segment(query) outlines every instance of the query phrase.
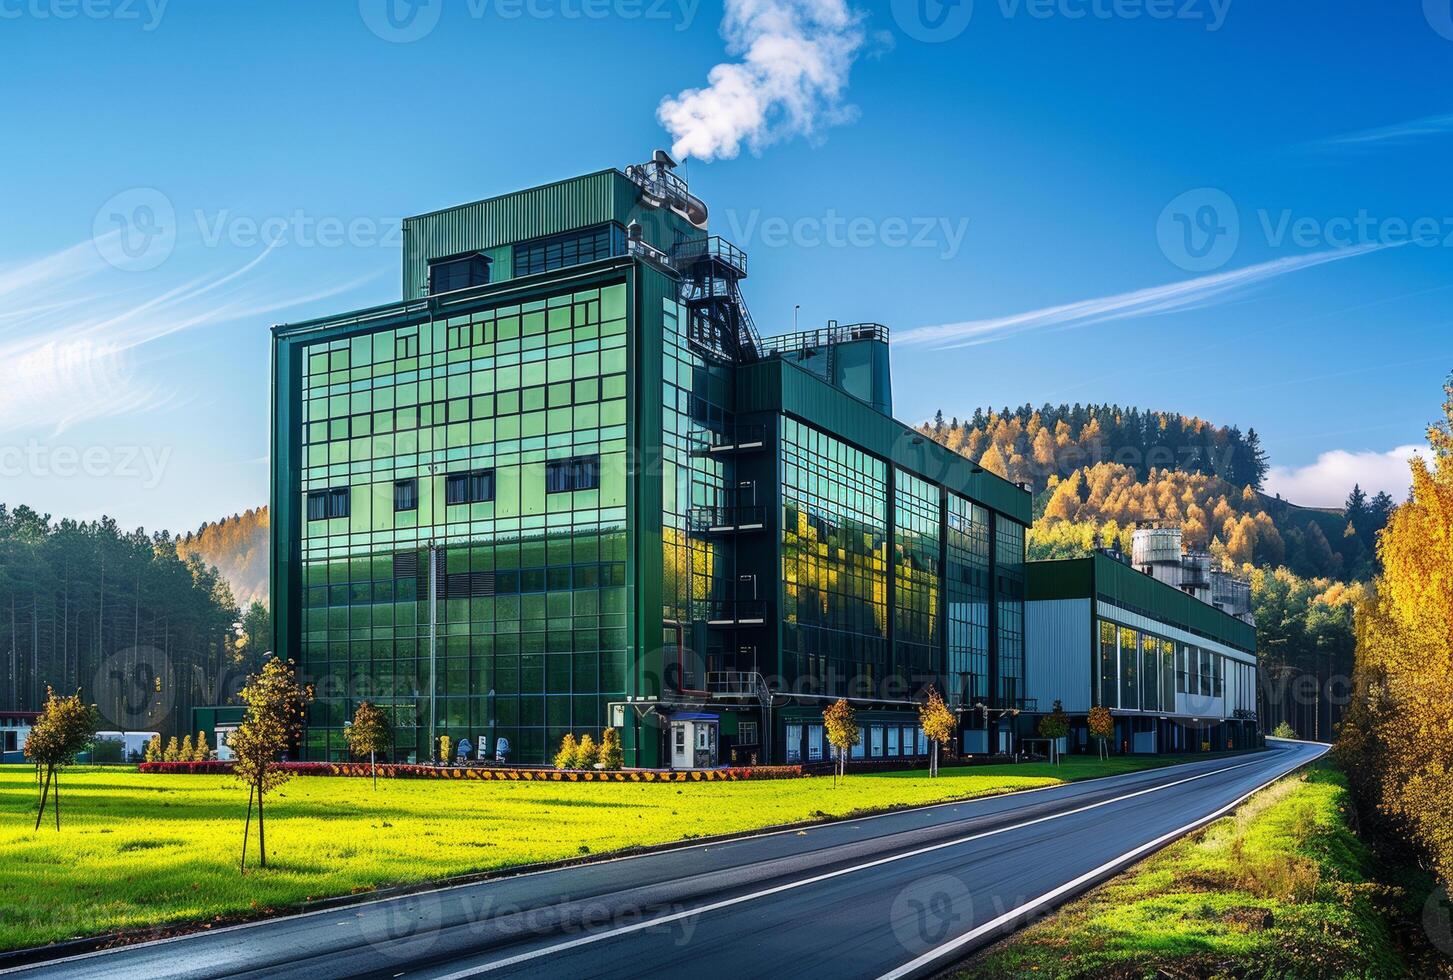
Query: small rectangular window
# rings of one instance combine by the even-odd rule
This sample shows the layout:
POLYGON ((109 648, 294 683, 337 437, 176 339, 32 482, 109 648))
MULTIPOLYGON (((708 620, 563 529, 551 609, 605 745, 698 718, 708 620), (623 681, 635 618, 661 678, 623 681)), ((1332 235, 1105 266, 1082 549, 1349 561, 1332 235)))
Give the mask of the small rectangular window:
POLYGON ((468 474, 451 474, 446 477, 446 504, 452 505, 468 503, 468 474))
POLYGON ((469 474, 469 497, 471 502, 486 502, 494 500, 494 472, 491 468, 483 470, 474 471, 469 474))
POLYGON ((394 508, 396 512, 416 510, 418 505, 418 486, 417 479, 395 481, 394 488, 394 508))
POLYGON ((573 462, 573 478, 575 490, 595 489, 599 487, 599 461, 597 456, 577 457, 573 462))
POLYGON ((547 461, 546 480, 546 493, 553 493, 571 490, 572 468, 573 461, 569 460, 547 461))
POLYGON ((490 259, 478 252, 469 254, 434 260, 429 263, 429 293, 434 294, 488 284, 490 280, 490 259))
POLYGON ((513 250, 512 271, 515 276, 531 275, 624 253, 624 234, 618 225, 611 224, 580 231, 570 232, 515 245, 513 250))
POLYGON ((416 333, 395 336, 395 359, 416 357, 418 353, 418 337, 416 333))
POLYGON ((350 516, 350 494, 347 487, 308 492, 307 501, 308 521, 330 518, 345 517, 350 516))
POLYGON ((577 490, 598 489, 600 480, 599 467, 599 456, 591 455, 547 462, 546 479, 546 493, 553 493, 577 490))
POLYGON ((488 502, 494 500, 494 470, 491 468, 446 475, 446 504, 458 504, 488 502))

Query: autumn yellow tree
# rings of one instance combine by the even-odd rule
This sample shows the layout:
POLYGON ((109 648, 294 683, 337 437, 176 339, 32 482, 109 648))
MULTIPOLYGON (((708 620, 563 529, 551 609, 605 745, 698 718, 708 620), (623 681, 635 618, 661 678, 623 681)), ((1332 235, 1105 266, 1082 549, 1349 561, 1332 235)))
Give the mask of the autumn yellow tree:
POLYGON ((1008 477, 1008 465, 1004 455, 997 444, 991 444, 979 459, 979 464, 984 470, 1004 478, 1008 477))
POLYGON ((24 747, 24 753, 46 776, 34 829, 39 828, 48 799, 52 799, 56 830, 60 830, 59 772, 91 744, 98 726, 99 716, 95 706, 83 704, 79 694, 61 697, 48 687, 46 700, 39 717, 31 729, 24 747))
POLYGON ((938 776, 939 745, 947 745, 952 740, 957 724, 957 718, 947 707, 937 689, 931 685, 927 689, 925 700, 919 707, 920 725, 930 743, 931 756, 930 765, 930 777, 938 776))
POLYGON ((834 769, 834 785, 837 785, 838 778, 845 774, 845 761, 850 750, 861 742, 861 733, 856 721, 854 709, 845 698, 840 698, 823 711, 824 729, 828 741, 837 751, 837 763, 834 769))
POLYGON ((566 733, 563 737, 559 749, 554 758, 554 767, 558 770, 568 770, 574 768, 578 750, 578 744, 574 733, 566 733))
POLYGON ((599 752, 599 763, 602 769, 610 771, 620 770, 624 764, 623 751, 618 730, 614 728, 605 728, 602 734, 599 752))
POLYGON ((1394 510, 1376 548, 1384 570, 1356 616, 1355 698, 1342 727, 1338 750, 1360 796, 1425 853, 1445 886, 1453 886, 1453 748, 1450 707, 1453 703, 1453 377, 1445 386, 1444 420, 1429 429, 1432 465, 1415 456, 1411 461, 1412 497, 1394 510))
POLYGON ((1090 735, 1097 742, 1099 758, 1104 759, 1108 756, 1107 744, 1114 736, 1114 719, 1109 709, 1103 706, 1097 706, 1090 709, 1088 716, 1088 727, 1090 735))
POLYGON ((579 740, 573 764, 571 768, 583 770, 593 770, 599 759, 599 748, 590 734, 586 733, 579 740))
POLYGON ((227 741, 234 758, 234 775, 249 787, 248 814, 244 832, 242 866, 245 871, 245 858, 254 800, 257 808, 259 856, 261 866, 266 867, 264 800, 267 793, 288 781, 292 773, 275 765, 279 755, 288 749, 299 736, 304 722, 306 708, 312 699, 311 691, 299 685, 292 664, 273 656, 263 667, 260 673, 249 678, 239 695, 247 708, 243 720, 227 741))
POLYGON ((345 737, 351 753, 358 757, 367 756, 370 762, 370 771, 375 791, 377 786, 376 754, 389 750, 392 740, 392 733, 386 713, 372 702, 366 700, 359 703, 352 720, 345 730, 345 737))

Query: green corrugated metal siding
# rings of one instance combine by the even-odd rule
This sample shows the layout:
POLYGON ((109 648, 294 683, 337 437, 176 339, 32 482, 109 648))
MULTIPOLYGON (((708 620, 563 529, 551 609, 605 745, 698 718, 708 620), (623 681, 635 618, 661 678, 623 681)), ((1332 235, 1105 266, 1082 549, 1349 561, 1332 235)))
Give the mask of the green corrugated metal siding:
POLYGON ((646 242, 668 250, 680 236, 702 234, 671 211, 641 207, 637 186, 617 170, 612 169, 405 219, 403 226, 403 298, 414 299, 426 295, 429 260, 472 251, 484 251, 493 258, 492 277, 496 282, 511 275, 512 243, 615 221, 625 227, 633 218, 641 224, 646 242))
POLYGON ((1027 595, 1030 600, 1059 599, 1083 597, 1094 598, 1245 651, 1254 653, 1256 649, 1256 629, 1214 607, 1108 556, 1098 553, 1090 557, 1028 563, 1027 595))
POLYGON ((924 478, 971 499, 1028 526, 1032 519, 1032 495, 1011 483, 976 467, 971 461, 836 388, 798 366, 774 358, 741 368, 737 373, 738 412, 780 411, 827 431, 924 478))

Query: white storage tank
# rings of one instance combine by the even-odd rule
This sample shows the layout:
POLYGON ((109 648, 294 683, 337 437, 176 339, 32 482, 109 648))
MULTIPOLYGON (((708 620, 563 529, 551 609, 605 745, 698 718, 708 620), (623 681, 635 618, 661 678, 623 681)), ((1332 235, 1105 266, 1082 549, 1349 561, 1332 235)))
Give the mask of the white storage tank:
POLYGON ((1150 527, 1135 529, 1132 540, 1132 564, 1137 570, 1149 575, 1175 588, 1180 588, 1182 575, 1181 529, 1173 527, 1150 527))

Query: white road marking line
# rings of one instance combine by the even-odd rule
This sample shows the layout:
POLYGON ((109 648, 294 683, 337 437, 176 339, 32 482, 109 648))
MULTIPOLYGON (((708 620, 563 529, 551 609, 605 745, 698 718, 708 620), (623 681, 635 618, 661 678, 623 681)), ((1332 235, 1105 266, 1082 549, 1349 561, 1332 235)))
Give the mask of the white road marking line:
POLYGON ((605 932, 584 936, 445 975, 439 980, 460 980, 507 968, 542 957, 556 954, 612 938, 645 930, 861 871, 1077 814, 1256 764, 1260 759, 1200 774, 1056 814, 1046 816, 893 855, 694 908, 621 927, 605 932))
MULTIPOLYGON (((1288 770, 1262 783, 1219 810, 1125 853, 1089 872, 1003 914, 990 921, 923 954, 906 964, 880 976, 877 980, 902 980, 928 965, 953 953, 987 934, 1044 905, 1132 861, 1140 856, 1219 818, 1234 809, 1251 796, 1293 771, 1288 770)), ((1325 749, 1306 761, 1314 761, 1325 754, 1325 749)))

